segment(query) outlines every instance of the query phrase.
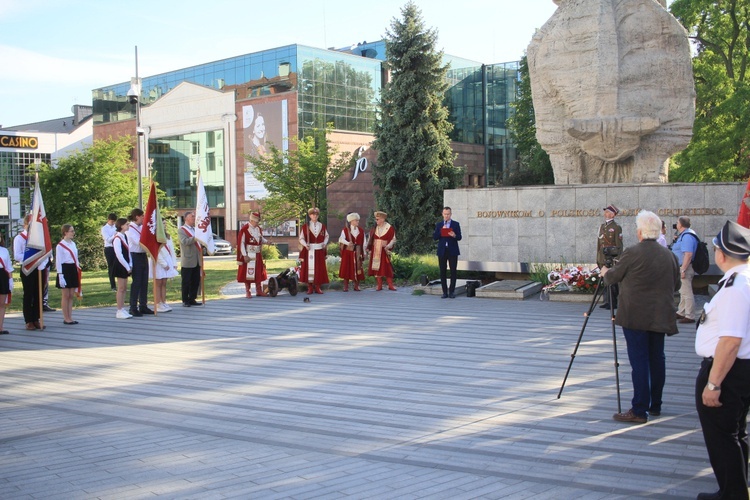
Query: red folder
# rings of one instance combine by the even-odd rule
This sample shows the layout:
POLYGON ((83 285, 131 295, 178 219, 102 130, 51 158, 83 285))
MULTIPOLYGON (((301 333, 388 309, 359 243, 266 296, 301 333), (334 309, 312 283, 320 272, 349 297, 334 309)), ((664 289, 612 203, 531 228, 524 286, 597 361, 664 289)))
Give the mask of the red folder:
POLYGON ((451 237, 450 233, 452 232, 452 229, 444 227, 442 227, 441 230, 441 237, 451 237))

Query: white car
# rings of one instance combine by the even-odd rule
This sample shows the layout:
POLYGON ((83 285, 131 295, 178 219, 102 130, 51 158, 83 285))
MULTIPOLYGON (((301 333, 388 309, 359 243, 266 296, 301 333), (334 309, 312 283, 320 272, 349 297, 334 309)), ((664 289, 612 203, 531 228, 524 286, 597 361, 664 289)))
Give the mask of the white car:
MULTIPOLYGON (((216 234, 214 232, 213 236, 215 248, 215 255, 229 255, 233 253, 232 246, 230 242, 226 240, 221 238, 216 234)), ((203 247, 203 256, 209 255, 205 247, 203 247)))

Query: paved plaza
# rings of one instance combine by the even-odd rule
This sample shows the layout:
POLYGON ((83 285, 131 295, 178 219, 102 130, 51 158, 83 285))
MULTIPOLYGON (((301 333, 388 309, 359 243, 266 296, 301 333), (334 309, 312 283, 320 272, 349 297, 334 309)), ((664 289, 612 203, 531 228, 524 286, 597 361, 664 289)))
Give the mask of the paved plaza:
MULTIPOLYGON (((716 490, 693 403, 693 382, 700 362, 693 350, 694 329, 690 324, 666 342, 668 372, 662 416, 640 426, 617 423, 611 418, 617 407, 610 320, 606 312, 597 308, 587 327, 562 397, 556 398, 589 305, 540 301, 537 297, 523 301, 416 296, 407 288, 397 291, 329 292, 302 302, 306 295, 212 300, 204 307, 182 308, 154 317, 115 320, 114 308, 76 309, 77 326, 63 325, 61 312, 46 314, 46 331, 26 332, 20 314, 9 314, 4 327, 13 334, 0 338, 0 499, 86 499, 177 498, 181 499, 362 498, 508 498, 561 499, 636 498, 694 498, 698 492, 716 490)), ((617 328, 623 410, 628 409, 632 393, 624 340, 617 328)))

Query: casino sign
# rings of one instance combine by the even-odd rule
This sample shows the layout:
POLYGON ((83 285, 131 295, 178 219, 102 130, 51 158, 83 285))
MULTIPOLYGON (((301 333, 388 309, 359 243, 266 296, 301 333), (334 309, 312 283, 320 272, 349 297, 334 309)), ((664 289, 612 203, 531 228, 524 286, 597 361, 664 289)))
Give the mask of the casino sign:
POLYGON ((0 147, 10 148, 29 149, 38 149, 38 138, 36 137, 13 136, 7 135, 0 135, 0 147))

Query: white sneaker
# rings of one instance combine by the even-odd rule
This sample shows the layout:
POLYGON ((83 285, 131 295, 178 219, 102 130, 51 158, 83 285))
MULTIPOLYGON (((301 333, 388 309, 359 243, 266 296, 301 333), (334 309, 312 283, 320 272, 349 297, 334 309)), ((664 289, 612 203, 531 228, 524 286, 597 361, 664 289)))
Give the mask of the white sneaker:
POLYGON ((133 317, 124 309, 117 311, 116 316, 117 319, 128 319, 131 317, 133 317))
POLYGON ((173 310, 173 309, 170 305, 166 303, 162 303, 163 307, 165 307, 167 311, 168 312, 173 310))
POLYGON ((159 303, 161 304, 158 304, 156 309, 158 313, 164 313, 172 311, 170 307, 163 303, 159 303))

